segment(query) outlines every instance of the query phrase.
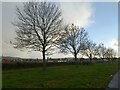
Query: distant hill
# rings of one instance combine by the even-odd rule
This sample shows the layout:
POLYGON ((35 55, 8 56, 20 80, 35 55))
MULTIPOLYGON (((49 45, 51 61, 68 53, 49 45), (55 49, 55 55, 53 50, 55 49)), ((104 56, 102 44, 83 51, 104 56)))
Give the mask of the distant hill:
POLYGON ((43 59, 38 59, 28 58, 24 58, 16 57, 6 56, 2 56, 2 61, 39 61, 37 60, 41 61, 43 59))
POLYGON ((2 56, 2 59, 21 59, 23 58, 16 57, 6 56, 2 56))

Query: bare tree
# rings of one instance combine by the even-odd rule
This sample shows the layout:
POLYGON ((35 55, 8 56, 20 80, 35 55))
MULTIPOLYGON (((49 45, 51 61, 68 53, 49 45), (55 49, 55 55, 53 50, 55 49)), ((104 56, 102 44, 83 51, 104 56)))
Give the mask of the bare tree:
POLYGON ((110 48, 107 48, 103 45, 105 44, 99 44, 97 47, 97 56, 100 58, 109 58, 107 59, 116 57, 116 51, 115 53, 114 49, 110 48))
POLYGON ((15 39, 15 41, 13 43, 15 48, 22 49, 20 48, 25 48, 30 49, 35 51, 39 51, 42 52, 43 60, 43 65, 45 70, 46 68, 46 64, 45 55, 49 53, 48 51, 50 51, 55 45, 58 41, 60 37, 61 28, 62 22, 61 11, 59 7, 58 7, 56 3, 52 2, 25 2, 27 3, 23 3, 23 10, 17 7, 16 12, 17 12, 17 16, 18 20, 17 21, 13 23, 17 28, 16 32, 17 36, 15 39))
POLYGON ((105 47, 103 43, 102 43, 98 45, 98 54, 99 58, 105 58, 107 48, 105 47))
POLYGON ((81 50, 81 54, 88 57, 91 61, 93 57, 94 59, 98 54, 98 49, 96 43, 91 42, 93 41, 88 40, 86 44, 85 43, 86 50, 81 50))
POLYGON ((114 50, 111 48, 107 48, 106 52, 105 57, 109 59, 111 58, 115 58, 116 54, 114 50))
POLYGON ((76 27, 73 23, 72 25, 68 25, 65 29, 65 31, 63 35, 63 37, 60 43, 60 51, 66 53, 72 53, 74 56, 76 62, 77 60, 77 56, 80 50, 84 50, 85 49, 84 46, 86 42, 88 37, 88 33, 86 32, 84 28, 82 28, 76 27))

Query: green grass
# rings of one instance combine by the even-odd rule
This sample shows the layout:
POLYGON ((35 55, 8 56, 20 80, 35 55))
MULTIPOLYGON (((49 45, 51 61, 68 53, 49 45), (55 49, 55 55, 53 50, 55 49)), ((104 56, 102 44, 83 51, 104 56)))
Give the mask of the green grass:
POLYGON ((3 80, 2 82, 3 88, 103 88, 107 87, 108 84, 112 77, 111 76, 110 78, 111 74, 115 74, 117 71, 117 63, 113 62, 115 63, 99 63, 91 65, 80 65, 77 67, 74 65, 58 66, 48 67, 46 71, 43 71, 42 68, 34 68, 24 69, 8 70, 4 70, 2 76, 3 80))

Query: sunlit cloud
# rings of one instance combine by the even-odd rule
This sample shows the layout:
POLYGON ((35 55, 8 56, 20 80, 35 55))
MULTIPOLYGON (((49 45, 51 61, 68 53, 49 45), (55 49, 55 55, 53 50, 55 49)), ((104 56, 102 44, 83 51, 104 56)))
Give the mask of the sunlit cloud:
POLYGON ((82 27, 86 27, 91 25, 91 24, 95 22, 92 20, 93 11, 94 11, 92 7, 91 3, 74 3, 76 2, 72 3, 71 2, 67 3, 63 2, 62 4, 61 2, 61 6, 63 14, 63 18, 66 24, 70 24, 73 23, 78 26, 82 27))
POLYGON ((30 58, 42 58, 41 53, 39 52, 33 52, 35 51, 31 52, 30 52, 26 50, 23 51, 13 48, 11 44, 7 42, 3 42, 2 45, 2 54, 5 56, 12 56, 17 57, 30 58))
POLYGON ((113 48, 118 54, 118 39, 113 39, 107 43, 106 47, 111 48, 113 48))

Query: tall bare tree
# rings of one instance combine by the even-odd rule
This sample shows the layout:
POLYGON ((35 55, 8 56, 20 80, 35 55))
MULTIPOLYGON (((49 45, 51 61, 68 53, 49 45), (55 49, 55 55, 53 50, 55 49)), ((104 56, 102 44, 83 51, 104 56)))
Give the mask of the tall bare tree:
POLYGON ((99 58, 105 58, 106 53, 107 49, 104 45, 103 43, 102 43, 98 45, 98 54, 99 58))
POLYGON ((93 41, 88 40, 86 44, 85 43, 86 50, 81 50, 81 54, 88 57, 91 61, 93 57, 94 59, 98 54, 98 49, 96 43, 92 42, 93 41))
POLYGON ((51 50, 58 41, 60 37, 61 28, 62 22, 61 11, 59 7, 56 3, 52 2, 27 2, 23 3, 23 8, 21 11, 20 7, 17 7, 16 12, 17 12, 17 16, 18 20, 12 23, 17 27, 17 28, 16 32, 17 36, 15 39, 15 41, 13 43, 15 48, 22 49, 20 48, 25 48, 30 49, 35 51, 39 51, 42 52, 43 60, 43 65, 45 70, 46 68, 46 63, 45 56, 49 50, 51 50))
POLYGON ((86 42, 88 37, 88 33, 86 32, 84 28, 80 28, 76 26, 73 24, 72 25, 68 25, 65 29, 65 31, 63 35, 63 37, 60 43, 60 48, 61 52, 68 53, 72 53, 74 56, 76 62, 77 60, 77 56, 80 50, 84 50, 85 49, 84 46, 86 42))
POLYGON ((105 56, 105 58, 111 59, 109 58, 115 58, 116 57, 116 53, 115 53, 114 49, 110 48, 107 48, 105 56))
POLYGON ((97 55, 96 53, 97 57, 102 58, 109 58, 107 59, 116 57, 116 51, 115 53, 114 49, 105 47, 103 43, 99 44, 96 48, 97 48, 96 51, 97 55))

